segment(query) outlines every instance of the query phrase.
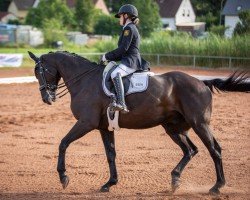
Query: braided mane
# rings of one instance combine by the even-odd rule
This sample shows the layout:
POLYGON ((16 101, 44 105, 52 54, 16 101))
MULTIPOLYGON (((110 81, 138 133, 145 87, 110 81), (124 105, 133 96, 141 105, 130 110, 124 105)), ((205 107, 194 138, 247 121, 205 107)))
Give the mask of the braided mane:
POLYGON ((90 63, 88 64, 94 67, 95 67, 99 66, 99 64, 95 62, 93 62, 89 60, 88 59, 83 57, 83 56, 78 55, 78 54, 66 51, 57 51, 55 52, 49 52, 49 54, 52 53, 58 53, 63 54, 68 56, 72 56, 71 57, 76 59, 77 61, 82 62, 85 64, 87 63, 85 62, 90 63))

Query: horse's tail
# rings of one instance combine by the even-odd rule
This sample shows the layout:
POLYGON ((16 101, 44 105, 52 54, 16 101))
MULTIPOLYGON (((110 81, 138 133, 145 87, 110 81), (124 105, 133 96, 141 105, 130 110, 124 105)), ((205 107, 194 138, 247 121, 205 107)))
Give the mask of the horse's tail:
POLYGON ((225 79, 218 79, 220 78, 209 80, 205 80, 203 81, 206 86, 208 86, 211 91, 214 92, 214 87, 218 92, 218 90, 225 91, 231 91, 246 92, 250 92, 250 76, 249 71, 237 71, 235 72, 227 78, 225 79))

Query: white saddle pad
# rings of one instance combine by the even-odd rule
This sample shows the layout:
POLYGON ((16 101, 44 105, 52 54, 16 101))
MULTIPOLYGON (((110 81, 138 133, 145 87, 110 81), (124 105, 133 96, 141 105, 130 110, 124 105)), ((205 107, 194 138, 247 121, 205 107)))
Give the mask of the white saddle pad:
MULTIPOLYGON (((129 88, 125 95, 128 95, 134 93, 141 92, 145 91, 148 87, 148 82, 149 76, 154 76, 154 73, 152 72, 142 72, 138 73, 133 73, 129 80, 130 80, 129 88)), ((103 82, 102 80, 103 89, 106 95, 108 96, 112 96, 114 95, 106 86, 105 81, 107 77, 109 71, 116 63, 112 61, 105 67, 103 74, 103 82)))

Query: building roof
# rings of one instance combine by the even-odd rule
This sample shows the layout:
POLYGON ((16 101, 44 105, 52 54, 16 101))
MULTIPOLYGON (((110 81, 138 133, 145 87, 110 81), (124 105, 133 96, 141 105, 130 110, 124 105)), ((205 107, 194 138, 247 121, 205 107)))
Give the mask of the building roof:
POLYGON ((8 15, 9 14, 11 13, 8 12, 0 12, 0 20, 4 17, 8 15))
POLYGON ((159 5, 160 13, 161 18, 170 18, 175 17, 176 14, 183 0, 156 0, 157 4, 159 5))
POLYGON ((35 2, 35 0, 13 0, 13 1, 17 7, 19 11, 20 10, 27 10, 33 6, 35 2))
POLYGON ((247 10, 250 9, 250 0, 227 0, 227 1, 223 9, 222 14, 225 15, 235 15, 237 16, 239 12, 243 10, 247 10))
POLYGON ((9 19, 15 19, 16 17, 13 13, 7 12, 0 12, 0 22, 7 23, 9 19))

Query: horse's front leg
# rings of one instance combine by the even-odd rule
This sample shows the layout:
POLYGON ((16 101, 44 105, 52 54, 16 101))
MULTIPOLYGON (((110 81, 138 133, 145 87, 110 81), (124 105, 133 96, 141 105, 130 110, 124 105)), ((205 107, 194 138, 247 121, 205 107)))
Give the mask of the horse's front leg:
POLYGON ((66 170, 65 165, 65 155, 67 147, 74 141, 80 138, 89 132, 94 129, 93 126, 87 124, 82 122, 79 120, 72 128, 66 136, 62 139, 60 144, 59 147, 59 153, 57 169, 58 173, 59 173, 60 181, 61 182, 64 189, 66 188, 69 182, 69 178, 68 177, 65 173, 66 170))
POLYGON ((107 130, 100 130, 100 131, 104 145, 107 158, 109 166, 110 172, 110 178, 108 182, 101 187, 101 192, 108 192, 110 187, 117 184, 118 180, 117 177, 117 173, 115 161, 116 153, 115 148, 114 133, 113 131, 111 132, 107 130))

